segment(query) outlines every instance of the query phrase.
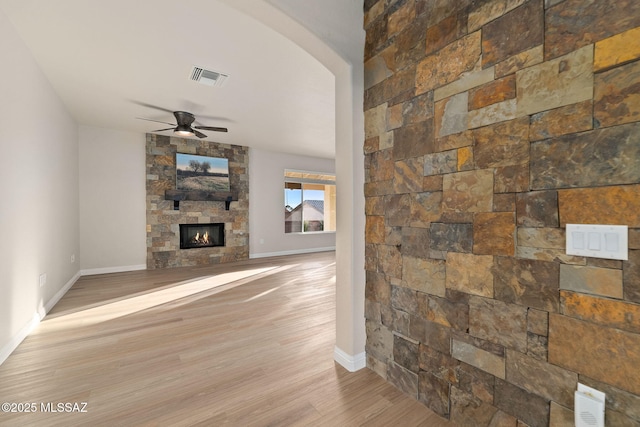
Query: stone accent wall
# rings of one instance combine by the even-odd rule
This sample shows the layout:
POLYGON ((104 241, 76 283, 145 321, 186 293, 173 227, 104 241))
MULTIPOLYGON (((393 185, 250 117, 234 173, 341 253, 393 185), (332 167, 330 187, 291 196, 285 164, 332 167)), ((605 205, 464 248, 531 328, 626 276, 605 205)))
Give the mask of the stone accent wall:
POLYGON ((153 134, 146 134, 147 209, 147 269, 187 266, 201 266, 249 259, 249 231, 248 218, 249 202, 248 147, 189 139, 171 137, 153 134), (176 152, 206 156, 227 158, 229 162, 230 185, 231 191, 238 194, 238 201, 231 202, 229 211, 225 210, 225 201, 180 201, 178 210, 174 210, 174 201, 165 199, 165 190, 176 189, 175 156, 176 152), (225 223, 225 246, 181 250, 179 239, 179 224, 216 223, 225 223))
POLYGON ((607 393, 607 425, 640 425, 640 2, 634 0, 365 0, 365 93, 366 299, 367 359, 369 368, 441 415, 465 426, 573 425, 573 393, 579 381, 607 393), (629 261, 618 261, 565 255, 565 226, 568 222, 629 225, 629 261))

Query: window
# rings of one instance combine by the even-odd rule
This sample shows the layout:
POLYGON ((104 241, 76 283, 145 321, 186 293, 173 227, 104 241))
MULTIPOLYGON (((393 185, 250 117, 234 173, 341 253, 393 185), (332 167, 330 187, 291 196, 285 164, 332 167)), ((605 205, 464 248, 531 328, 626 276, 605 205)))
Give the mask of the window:
POLYGON ((284 177, 284 205, 285 233, 331 232, 336 230, 336 196, 335 175, 323 173, 285 170, 284 177))

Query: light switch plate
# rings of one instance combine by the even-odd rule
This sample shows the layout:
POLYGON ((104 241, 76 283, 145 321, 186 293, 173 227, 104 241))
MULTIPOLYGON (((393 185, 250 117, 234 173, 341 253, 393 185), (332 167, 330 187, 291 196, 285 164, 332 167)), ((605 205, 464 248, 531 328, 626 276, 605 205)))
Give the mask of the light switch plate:
POLYGON ((600 258, 623 260, 628 260, 628 226, 624 225, 603 225, 581 224, 566 224, 566 254, 571 255, 600 258))

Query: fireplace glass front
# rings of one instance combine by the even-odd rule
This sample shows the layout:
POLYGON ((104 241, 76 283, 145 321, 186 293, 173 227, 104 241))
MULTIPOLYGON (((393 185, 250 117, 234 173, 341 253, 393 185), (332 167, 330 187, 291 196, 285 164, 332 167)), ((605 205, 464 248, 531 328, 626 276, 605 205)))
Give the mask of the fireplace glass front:
POLYGON ((224 223, 212 223, 208 224, 180 224, 180 249, 189 249, 207 247, 225 246, 224 235, 224 223))

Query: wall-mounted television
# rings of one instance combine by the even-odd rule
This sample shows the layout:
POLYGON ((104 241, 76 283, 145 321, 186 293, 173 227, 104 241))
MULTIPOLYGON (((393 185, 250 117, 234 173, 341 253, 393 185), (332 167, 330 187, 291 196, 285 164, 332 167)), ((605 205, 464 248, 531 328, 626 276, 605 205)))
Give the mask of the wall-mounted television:
POLYGON ((225 192, 230 192, 228 159, 224 158, 213 157, 194 155, 190 154, 176 153, 176 189, 190 191, 225 192))

